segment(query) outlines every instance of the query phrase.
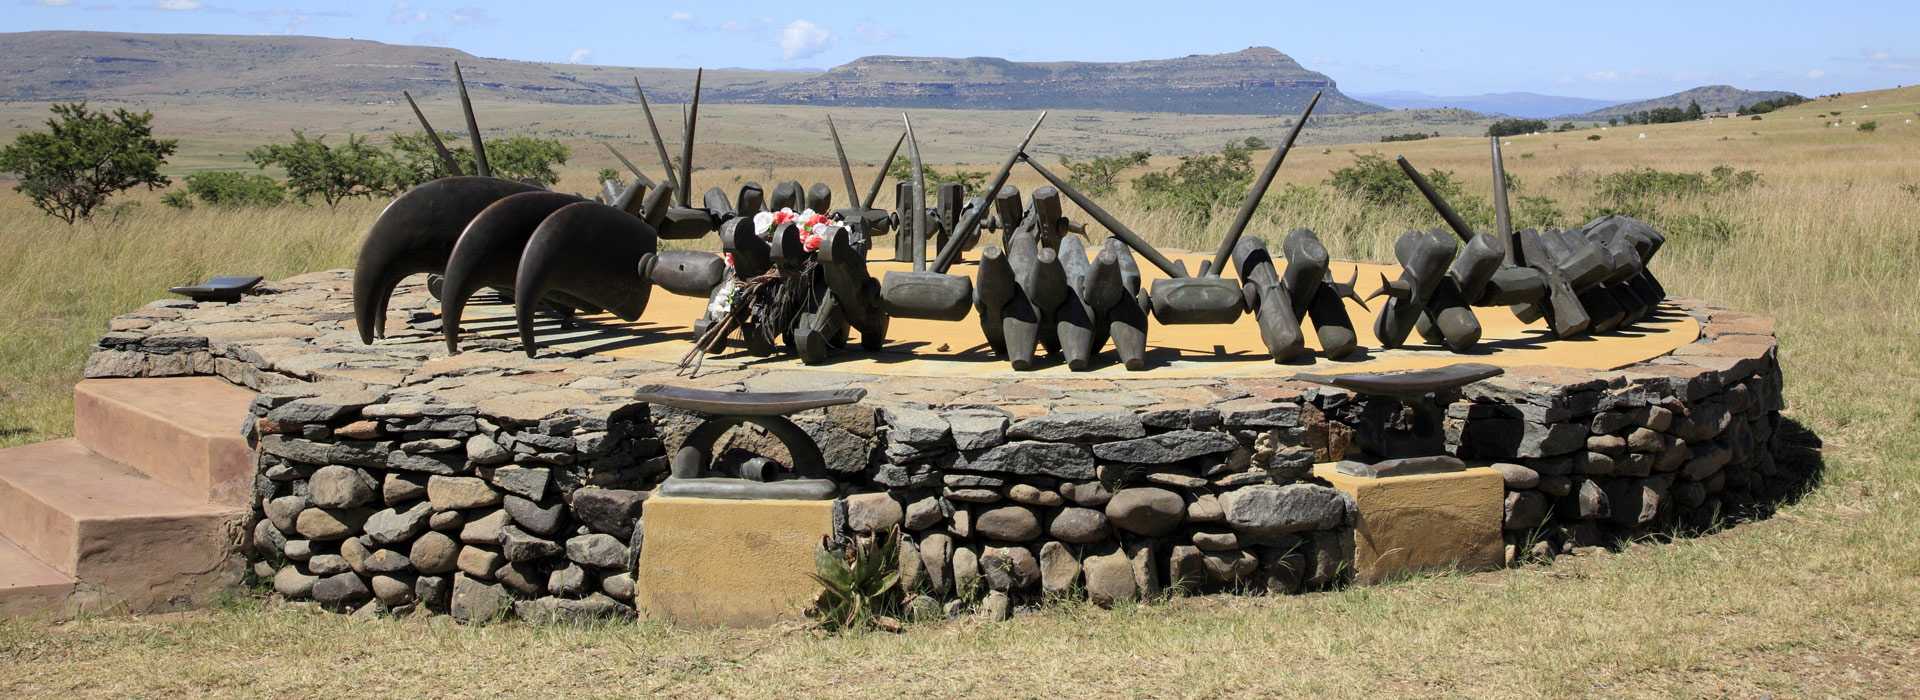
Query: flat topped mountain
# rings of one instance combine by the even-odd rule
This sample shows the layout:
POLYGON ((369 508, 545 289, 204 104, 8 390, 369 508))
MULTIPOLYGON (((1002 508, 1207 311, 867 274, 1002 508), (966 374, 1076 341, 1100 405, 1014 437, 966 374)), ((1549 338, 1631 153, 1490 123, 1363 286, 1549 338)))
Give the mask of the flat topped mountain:
MULTIPOLYGON (((453 49, 334 38, 49 31, 0 34, 0 100, 157 99, 181 101, 242 99, 311 102, 363 102, 395 99, 403 89, 422 97, 451 93, 451 64, 458 60, 477 95, 501 99, 573 104, 632 102, 635 77, 658 101, 684 101, 693 79, 693 70, 574 65, 484 58, 453 49)), ((1306 69, 1280 51, 1264 47, 1223 54, 1116 63, 1064 62, 1017 62, 994 58, 866 57, 821 73, 723 68, 706 71, 704 99, 712 102, 946 108, 1064 108, 1197 113, 1284 114, 1296 112, 1316 89, 1328 91, 1316 111, 1330 114, 1380 111, 1340 93, 1331 77, 1306 69)))
POLYGON ((1317 110, 1327 113, 1367 113, 1381 110, 1341 94, 1330 77, 1307 69, 1273 48, 1255 47, 1231 53, 1115 63, 1071 62, 1017 62, 994 58, 865 57, 829 70, 824 75, 773 89, 771 101, 851 105, 1031 109, 1048 107, 1129 111, 1274 114, 1297 111, 1316 90, 1328 91, 1317 110))
POLYGON ((1709 85, 1695 88, 1663 97, 1617 105, 1577 115, 1576 118, 1599 119, 1618 117, 1659 108, 1674 108, 1685 109, 1692 103, 1698 103, 1702 110, 1709 112, 1720 111, 1731 111, 1763 101, 1789 96, 1795 93, 1780 91, 1762 91, 1746 90, 1727 85, 1709 85))

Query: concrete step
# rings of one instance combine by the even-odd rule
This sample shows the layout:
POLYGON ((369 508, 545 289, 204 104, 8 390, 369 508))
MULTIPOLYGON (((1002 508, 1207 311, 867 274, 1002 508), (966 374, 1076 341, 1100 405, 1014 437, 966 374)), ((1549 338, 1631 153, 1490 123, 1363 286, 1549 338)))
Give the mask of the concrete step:
POLYGON ((146 612, 204 604, 239 582, 244 563, 238 553, 248 512, 240 507, 208 504, 202 496, 182 493, 129 467, 92 452, 76 440, 58 440, 0 450, 0 534, 56 572, 78 579, 95 602, 86 607, 146 612))
POLYGON ((215 377, 135 379, 89 379, 78 383, 75 390, 75 436, 84 446, 107 458, 130 466, 160 481, 212 503, 248 507, 255 460, 241 433, 254 393, 215 377))
POLYGON ((0 618, 43 616, 58 617, 65 613, 68 599, 76 587, 76 579, 61 573, 34 558, 10 540, 0 536, 0 618))

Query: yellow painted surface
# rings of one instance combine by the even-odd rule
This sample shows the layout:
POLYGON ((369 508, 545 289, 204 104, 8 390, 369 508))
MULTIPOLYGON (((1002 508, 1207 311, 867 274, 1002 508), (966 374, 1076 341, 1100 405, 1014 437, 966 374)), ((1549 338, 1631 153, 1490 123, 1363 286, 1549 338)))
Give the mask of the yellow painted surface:
MULTIPOLYGON (((1110 347, 1102 353, 1106 363, 1090 372, 1072 373, 1061 363, 1019 374, 989 352, 976 315, 954 322, 893 318, 887 346, 877 352, 860 351, 856 341, 826 364, 810 368, 791 357, 755 358, 738 351, 706 359, 708 368, 746 364, 911 376, 1001 377, 1047 375, 1107 378, 1229 376, 1289 376, 1306 367, 1274 364, 1266 353, 1253 315, 1245 314, 1232 325, 1150 325, 1148 335, 1150 371, 1131 373, 1117 363, 1110 347)), ((1688 315, 1672 310, 1651 315, 1628 332, 1564 341, 1550 339, 1544 321, 1525 325, 1503 306, 1474 308, 1483 329, 1482 341, 1471 353, 1459 354, 1426 344, 1416 332, 1402 349, 1382 350, 1372 332, 1374 313, 1349 300, 1345 303, 1364 353, 1344 361, 1317 360, 1311 371, 1326 373, 1422 369, 1469 361, 1503 366, 1552 365, 1576 368, 1613 369, 1662 355, 1699 338, 1699 324, 1688 315)), ((586 325, 562 329, 557 321, 544 318, 538 332, 544 346, 623 357, 675 362, 691 349, 691 322, 701 314, 706 300, 677 296, 656 288, 643 316, 631 324, 610 316, 588 317, 586 325)), ((468 333, 517 340, 510 306, 474 302, 461 326, 468 333)), ((1330 276, 1342 282, 1357 275, 1359 293, 1365 297, 1381 286, 1382 276, 1397 277, 1397 265, 1333 262, 1330 276)), ((877 279, 888 270, 909 269, 906 263, 874 262, 868 268, 877 279)), ((1168 253, 1194 271, 1205 255, 1183 252, 1168 253)), ((1145 286, 1166 275, 1141 261, 1145 286)), ((1303 335, 1309 348, 1319 348, 1314 330, 1303 320, 1303 335)), ((973 279, 977 266, 970 262, 956 265, 953 272, 973 279)), ((1385 299, 1374 299, 1369 305, 1377 310, 1385 299)))
POLYGON ((642 616, 690 626, 762 626, 801 616, 820 589, 810 578, 821 539, 831 531, 833 501, 729 500, 655 496, 646 502, 643 523, 645 542, 636 572, 636 604, 642 616))
POLYGON ((1355 477, 1339 473, 1331 463, 1317 465, 1313 473, 1354 498, 1358 507, 1354 539, 1355 580, 1362 583, 1379 582, 1404 573, 1448 569, 1471 571, 1499 568, 1504 562, 1504 541, 1502 537, 1504 489, 1502 477, 1491 468, 1471 468, 1460 472, 1377 478, 1355 477))

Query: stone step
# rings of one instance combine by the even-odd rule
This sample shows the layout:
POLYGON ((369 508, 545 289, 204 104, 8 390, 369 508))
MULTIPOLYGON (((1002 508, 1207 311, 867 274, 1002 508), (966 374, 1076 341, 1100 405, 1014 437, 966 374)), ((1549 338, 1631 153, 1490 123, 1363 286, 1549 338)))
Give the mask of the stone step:
POLYGON ((92 452, 75 439, 46 442, 0 450, 0 534, 55 571, 80 580, 97 608, 144 612, 204 604, 240 581, 243 564, 238 551, 248 513, 244 508, 209 504, 201 496, 182 493, 129 467, 92 452))
POLYGON ((91 379, 78 383, 75 390, 75 436, 84 446, 105 457, 132 467, 162 482, 212 503, 243 507, 249 505, 255 457, 241 435, 254 393, 215 377, 185 377, 181 378, 91 379))
POLYGON ((36 559, 10 540, 0 536, 0 618, 29 617, 37 616, 58 617, 64 613, 68 597, 74 592, 77 580, 57 571, 36 559))

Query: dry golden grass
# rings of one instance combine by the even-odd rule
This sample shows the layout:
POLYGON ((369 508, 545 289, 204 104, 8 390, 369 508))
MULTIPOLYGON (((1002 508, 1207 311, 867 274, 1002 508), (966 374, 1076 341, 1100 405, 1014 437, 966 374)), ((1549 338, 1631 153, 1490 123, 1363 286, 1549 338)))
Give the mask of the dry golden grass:
MULTIPOLYGON (((1791 418, 1825 439, 1823 484, 1774 518, 1694 540, 1629 547, 1619 554, 1564 560, 1550 567, 1428 579, 1293 598, 1207 598, 1110 611, 1066 604, 995 626, 964 622, 914 628, 909 634, 824 637, 794 630, 689 631, 642 625, 578 628, 507 624, 473 630, 438 620, 362 621, 248 600, 214 611, 53 624, 0 620, 0 694, 99 696, 345 694, 470 695, 513 689, 550 694, 792 696, 1286 695, 1611 696, 1915 696, 1920 685, 1920 479, 1920 329, 1920 239, 1912 222, 1920 200, 1920 125, 1920 88, 1819 101, 1756 121, 1738 120, 1515 138, 1505 152, 1526 193, 1552 196, 1572 218, 1593 198, 1591 175, 1638 166, 1697 171, 1721 164, 1760 171, 1765 184, 1747 192, 1670 205, 1674 214, 1710 214, 1732 224, 1724 245, 1675 239, 1656 268, 1674 293, 1709 298, 1778 318, 1791 418), (1824 126, 1827 111, 1880 122, 1877 134, 1824 126)), ((0 325, 1 442, 64 435, 68 386, 106 317, 160 295, 162 287, 220 271, 273 274, 344 265, 377 205, 239 213, 173 213, 148 203, 120 224, 50 225, 13 198, 0 203, 0 295, 9 305, 0 325)), ((1283 172, 1283 182, 1316 183, 1360 151, 1404 152, 1423 168, 1453 169, 1474 193, 1487 190, 1484 140, 1445 139, 1412 143, 1301 149, 1283 172)), ((1338 201, 1313 212, 1278 212, 1258 226, 1270 236, 1299 223, 1321 230, 1339 254, 1369 258, 1406 225, 1433 225, 1420 212, 1372 212, 1338 201)), ((1142 211, 1123 198, 1113 211, 1157 242, 1209 248, 1220 222, 1192 232, 1170 217, 1142 211)), ((768 177, 758 170, 703 172, 701 186, 768 177)), ((778 175, 837 183, 837 172, 815 169, 778 175)), ((562 188, 587 190, 587 173, 572 173, 562 188)))

